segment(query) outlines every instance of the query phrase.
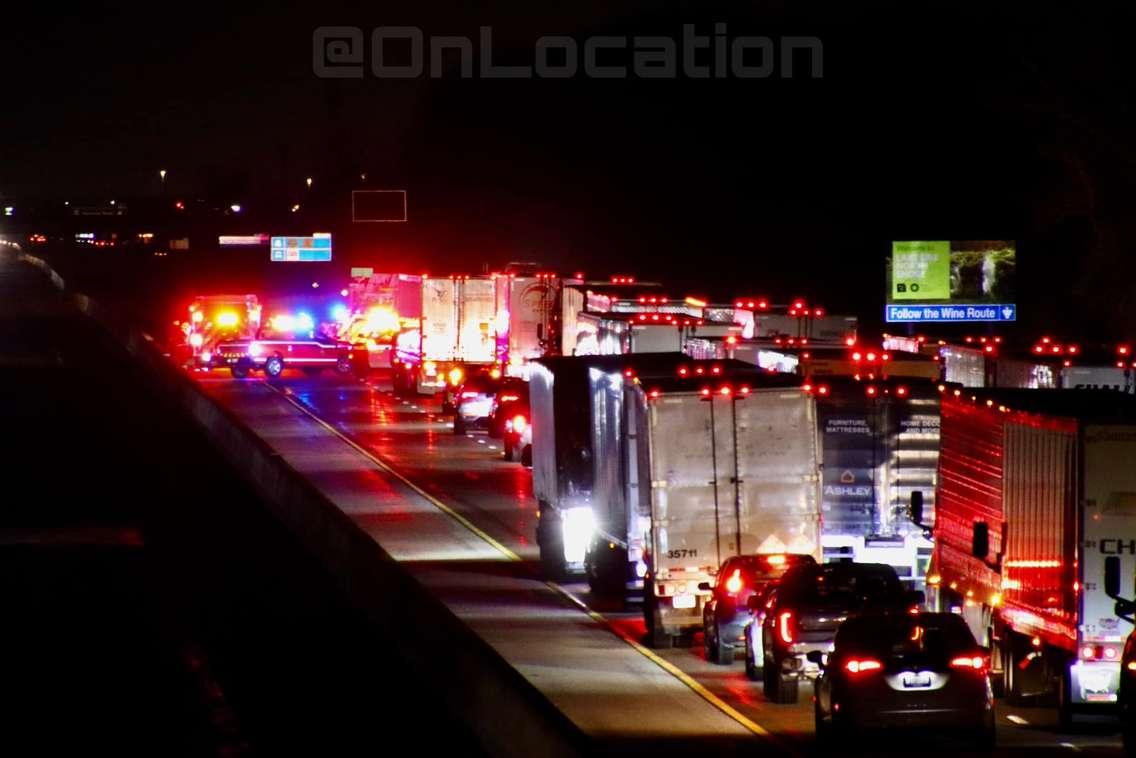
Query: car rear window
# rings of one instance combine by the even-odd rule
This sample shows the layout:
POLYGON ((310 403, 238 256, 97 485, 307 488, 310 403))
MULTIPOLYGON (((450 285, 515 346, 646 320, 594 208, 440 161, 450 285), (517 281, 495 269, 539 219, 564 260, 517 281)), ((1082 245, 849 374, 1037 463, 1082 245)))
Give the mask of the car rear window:
POLYGON ((462 387, 462 391, 478 392, 483 393, 495 390, 498 381, 486 375, 476 375, 469 378, 462 387))
POLYGON ((897 602, 904 597, 903 587, 894 571, 888 567, 859 564, 827 564, 818 566, 804 566, 787 574, 783 582, 782 599, 795 603, 837 605, 853 608, 897 602))
POLYGON ((923 614, 916 616, 898 614, 894 615, 860 616, 849 620, 840 627, 835 640, 838 648, 845 651, 868 652, 883 656, 924 653, 934 656, 947 656, 974 650, 977 644, 967 625, 960 617, 950 614, 923 614))

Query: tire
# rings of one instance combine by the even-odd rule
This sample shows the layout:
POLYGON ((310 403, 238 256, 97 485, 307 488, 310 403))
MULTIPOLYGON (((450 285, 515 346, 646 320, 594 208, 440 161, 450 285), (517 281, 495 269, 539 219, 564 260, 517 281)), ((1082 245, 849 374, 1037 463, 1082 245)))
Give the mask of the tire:
POLYGON ((520 455, 520 461, 522 465, 528 468, 533 468, 532 446, 530 445, 523 448, 520 455))
POLYGON ((282 373, 284 369, 284 362, 281 356, 277 355, 272 355, 265 362, 264 370, 267 376, 274 379, 279 377, 282 373))
POLYGON ((239 361, 230 367, 231 374, 234 378, 243 379, 248 377, 251 367, 247 361, 239 361))
POLYGON ((503 445, 503 459, 507 462, 512 462, 515 460, 514 449, 513 445, 507 443, 503 445))
POLYGON ((799 687, 799 680, 795 677, 787 679, 780 674, 779 666, 774 665, 763 670, 763 682, 767 698, 770 702, 778 704, 794 704, 798 701, 799 687))
POLYGON ((567 566, 564 557, 562 523, 556 511, 542 502, 539 508, 539 519, 537 529, 537 535, 542 569, 545 579, 556 581, 564 578, 567 573, 567 566))
POLYGON ((1069 732, 1074 724, 1074 715, 1071 701, 1070 682, 1067 666, 1063 666, 1062 670, 1059 674, 1059 682, 1057 688, 1057 702, 1058 728, 1063 732, 1069 732))
POLYGON ((817 744, 819 748, 826 750, 833 747, 834 739, 834 730, 832 722, 824 720, 820 711, 819 702, 814 705, 814 724, 817 744))
POLYGON ((712 624, 711 626, 707 626, 704 632, 704 646, 706 653, 706 659, 710 662, 719 665, 732 665, 734 658, 734 652, 732 648, 723 644, 716 624, 712 624))
POLYGON ((466 432, 466 424, 462 416, 458 412, 455 416, 453 424, 453 431, 455 435, 464 435, 466 432))
POLYGON ((646 626, 646 642, 653 649, 663 649, 672 647, 674 642, 672 637, 662 625, 656 601, 649 585, 644 591, 652 593, 644 602, 644 610, 646 626))
POLYGON ((1021 688, 1022 682, 1020 672, 1017 667, 1021 657, 1016 652, 1014 633, 1008 629, 1003 632, 1003 636, 1000 645, 1002 664, 1001 693, 1007 704, 1020 705, 1024 698, 1021 688))
POLYGON ((350 374, 353 370, 353 365, 351 359, 346 356, 340 356, 337 360, 335 367, 336 372, 342 375, 350 374))
POLYGON ((759 681, 762 677, 762 669, 757 668, 754 656, 754 652, 750 644, 748 635, 747 633, 745 656, 745 671, 747 679, 751 681, 759 681))

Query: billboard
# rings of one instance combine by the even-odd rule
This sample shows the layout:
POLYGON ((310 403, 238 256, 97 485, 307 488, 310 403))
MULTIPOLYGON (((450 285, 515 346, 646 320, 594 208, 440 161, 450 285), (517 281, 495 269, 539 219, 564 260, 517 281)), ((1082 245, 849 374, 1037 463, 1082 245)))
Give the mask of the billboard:
POLYGON ((887 268, 888 290, 885 318, 887 322, 947 322, 1016 321, 1016 247, 1014 241, 894 241, 887 268))
POLYGON ((374 223, 391 222, 398 223, 407 221, 407 195, 406 190, 354 190, 352 194, 352 218, 355 223, 374 223))
POLYGON ((332 239, 330 233, 316 233, 310 236, 285 236, 281 237, 273 236, 270 242, 270 260, 274 262, 330 262, 332 258, 332 239))

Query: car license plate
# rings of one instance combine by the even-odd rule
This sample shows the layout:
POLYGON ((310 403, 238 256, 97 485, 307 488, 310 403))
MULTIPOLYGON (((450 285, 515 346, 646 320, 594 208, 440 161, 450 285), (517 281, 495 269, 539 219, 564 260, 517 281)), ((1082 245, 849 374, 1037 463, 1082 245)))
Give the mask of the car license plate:
POLYGON ((928 673, 920 673, 913 672, 904 674, 902 679, 904 687, 913 688, 923 688, 930 687, 932 683, 931 675, 928 673))
POLYGON ((673 597, 672 604, 675 609, 689 609, 694 608, 696 604, 696 600, 694 594, 677 594, 673 597))

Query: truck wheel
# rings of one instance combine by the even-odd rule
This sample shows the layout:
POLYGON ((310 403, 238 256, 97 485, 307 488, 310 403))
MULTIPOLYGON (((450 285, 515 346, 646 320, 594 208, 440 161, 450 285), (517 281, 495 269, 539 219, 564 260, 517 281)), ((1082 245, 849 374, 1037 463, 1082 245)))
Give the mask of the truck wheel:
POLYGON ((673 644, 673 639, 663 626, 657 600, 648 582, 643 591, 650 594, 645 596, 643 607, 645 617, 646 633, 646 641, 649 646, 655 649, 670 648, 673 644))
POLYGON ((233 377, 240 379, 246 378, 249 374, 251 367, 247 361, 238 361, 231 366, 230 370, 233 377))
POLYGON ((466 424, 463 418, 460 414, 455 414, 453 425, 453 431, 455 435, 462 435, 466 433, 466 424))
POLYGON ((353 369, 352 362, 347 356, 339 356, 336 362, 335 369, 338 374, 347 374, 351 373, 353 369))
POLYGON ((264 370, 267 375, 272 378, 278 378, 282 373, 284 369, 284 362, 280 355, 273 355, 266 360, 264 370))
POLYGON ((1074 717, 1070 690, 1071 684, 1067 664, 1058 674, 1057 697, 1058 726, 1061 732, 1069 732, 1074 724, 1074 717))
POLYGON ((524 467, 532 468, 533 464, 532 449, 531 444, 523 448, 520 455, 520 461, 524 467))
POLYGON ((503 445, 503 459, 508 462, 511 462, 515 460, 514 451, 514 447, 511 443, 506 441, 503 445))
POLYGON ((556 511, 542 501, 539 506, 539 519, 537 529, 538 544, 540 549, 540 561, 545 578, 551 580, 559 580, 567 574, 567 569, 564 554, 562 523, 556 511))

